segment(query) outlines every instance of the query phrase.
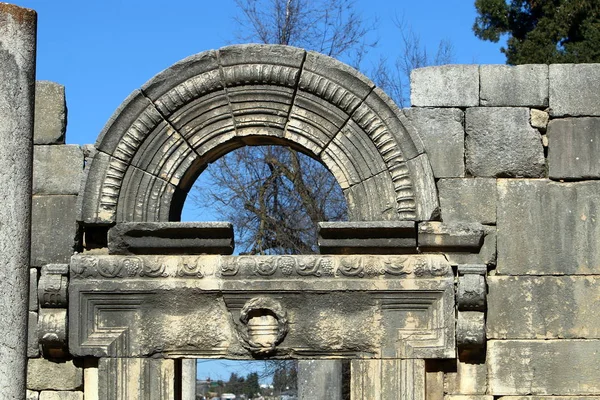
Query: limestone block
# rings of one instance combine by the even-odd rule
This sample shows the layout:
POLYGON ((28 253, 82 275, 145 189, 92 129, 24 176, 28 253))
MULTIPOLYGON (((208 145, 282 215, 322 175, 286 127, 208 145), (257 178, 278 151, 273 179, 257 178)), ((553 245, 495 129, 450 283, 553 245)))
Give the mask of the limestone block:
POLYGON ((68 279, 66 275, 56 274, 42 274, 39 281, 38 290, 38 296, 41 307, 67 307, 67 301, 68 279))
POLYGON ((566 276, 556 277, 530 277, 526 276, 514 277, 493 276, 488 278, 489 290, 488 300, 487 337, 501 339, 512 338, 535 339, 568 338, 600 338, 600 299, 597 295, 600 290, 600 277, 583 277, 566 276))
POLYGON ((122 399, 174 400, 175 396, 175 370, 174 359, 110 358, 103 358, 99 360, 98 372, 99 380, 98 384, 99 390, 99 399, 103 400, 122 399), (122 385, 121 382, 128 382, 128 385, 122 385))
POLYGON ((497 251, 496 240, 497 242, 496 233, 496 226, 487 226, 483 225, 484 236, 483 241, 483 245, 477 250, 473 250, 473 252, 445 252, 449 262, 453 265, 470 264, 496 265, 496 255, 497 251))
POLYGON ((27 381, 27 388, 31 390, 76 390, 82 387, 83 381, 83 373, 82 369, 74 365, 73 361, 60 361, 62 362, 51 361, 41 358, 28 360, 27 381))
POLYGON ((426 384, 425 361, 420 359, 390 359, 368 360, 352 359, 351 364, 351 370, 350 399, 377 400, 424 399, 426 384))
POLYGON ((32 358, 39 357, 40 353, 39 349, 39 345, 37 329, 38 325, 38 313, 36 312, 29 311, 28 327, 28 338, 27 353, 27 357, 32 358))
POLYGON ((342 360, 300 360, 298 363, 298 400, 326 399, 339 400, 343 399, 342 392, 343 383, 342 364, 342 360))
POLYGON ((360 253, 375 254, 398 253, 416 250, 417 242, 415 223, 408 221, 361 221, 357 222, 319 222, 318 237, 319 250, 321 254, 351 254, 360 253))
POLYGON ((420 249, 426 251, 433 249, 438 249, 437 251, 443 251, 439 249, 457 250, 470 249, 478 250, 483 243, 484 231, 482 225, 474 223, 452 223, 430 222, 423 222, 418 225, 418 244, 420 249))
POLYGON ((497 400, 600 400, 600 396, 502 396, 497 400))
POLYGON ((37 268, 30 268, 29 289, 29 311, 38 311, 37 283, 38 285, 38 272, 37 268))
POLYGON ((493 178, 460 178, 458 179, 440 179, 437 183, 441 208, 442 218, 443 222, 477 222, 483 224, 496 224, 496 180, 493 178))
POLYGON ((427 371, 425 379, 426 384, 426 388, 425 392, 427 395, 427 400, 444 400, 444 372, 440 371, 427 371))
POLYGON ((33 183, 33 194, 53 194, 74 195, 78 194, 84 165, 82 149, 77 145, 44 146, 34 146, 33 183))
POLYGON ((83 392, 67 391, 42 391, 39 396, 39 400, 83 400, 84 396, 83 392))
POLYGON ((548 395, 595 395, 600 394, 600 363, 597 362, 600 356, 600 341, 594 340, 493 340, 487 342, 487 360, 489 385, 487 394, 494 395, 516 395, 525 394, 548 395))
POLYGON ((487 390, 487 366, 483 363, 480 364, 457 361, 457 372, 446 373, 444 383, 446 394, 485 394, 487 390))
POLYGON ((549 116, 548 112, 535 109, 530 109, 530 123, 532 127, 537 128, 543 131, 547 130, 547 126, 549 121, 549 116))
POLYGON ((39 392, 27 390, 26 393, 26 400, 38 400, 39 398, 39 392))
POLYGON ((414 69, 411 73, 411 102, 412 106, 421 107, 471 107, 479 105, 479 66, 475 65, 445 65, 443 66, 429 67, 414 69))
POLYGON ((67 313, 66 309, 60 309, 40 308, 38 324, 38 339, 45 357, 56 359, 65 357, 67 346, 67 313))
POLYGON ((88 358, 84 360, 84 396, 85 400, 99 400, 98 373, 98 359, 88 358))
POLYGON ((32 200, 32 236, 31 265, 36 266, 52 263, 68 263, 75 247, 78 233, 78 226, 76 222, 76 202, 77 196, 71 195, 55 195, 51 196, 41 195, 35 195, 32 200))
POLYGON ((549 66, 549 102, 551 113, 554 117, 570 115, 571 116, 600 116, 600 64, 554 64, 549 66))
POLYGON ((495 396, 487 395, 446 395, 443 400, 493 400, 495 396))
POLYGON ((600 270, 600 248, 596 244, 600 235, 600 217, 598 213, 597 200, 600 196, 600 182, 559 183, 546 180, 508 180, 500 179, 498 183, 498 264, 497 273, 502 275, 587 274, 598 274, 600 270))
POLYGON ((529 120, 529 110, 525 108, 478 107, 466 109, 466 170, 476 177, 543 177, 545 173, 545 162, 542 143, 539 132, 531 127, 529 120))
POLYGON ((464 114, 462 110, 454 108, 443 109, 421 108, 412 108, 403 110, 405 114, 417 131, 423 143, 426 152, 429 158, 435 178, 456 177, 463 177, 465 172, 464 163, 464 114))
POLYGON ((548 66, 539 64, 511 66, 503 65, 480 65, 480 101, 482 106, 512 106, 539 107, 548 105, 548 66))
POLYGON ((67 121, 67 112, 65 94, 65 87, 57 83, 48 81, 36 81, 35 103, 34 144, 64 144, 67 121))
POLYGON ((600 164, 597 159, 600 152, 600 118, 587 117, 589 118, 577 118, 555 119, 549 123, 547 135, 549 142, 548 160, 549 168, 549 177, 556 179, 587 179, 600 177, 600 164))
POLYGON ((189 222, 128 222, 118 224, 109 230, 108 237, 108 248, 110 254, 128 255, 133 254, 232 254, 234 245, 233 240, 233 225, 228 222, 205 222, 201 223, 189 222))

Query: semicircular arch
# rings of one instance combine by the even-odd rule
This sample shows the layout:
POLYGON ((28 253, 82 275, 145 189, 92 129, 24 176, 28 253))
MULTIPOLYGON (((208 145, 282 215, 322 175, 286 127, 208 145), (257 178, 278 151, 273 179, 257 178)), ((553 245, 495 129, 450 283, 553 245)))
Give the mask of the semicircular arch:
POLYGON ((429 220, 437 212, 438 206, 433 174, 419 137, 394 103, 366 77, 347 65, 323 55, 288 46, 270 45, 237 45, 205 52, 186 58, 157 75, 129 96, 111 117, 96 142, 96 152, 90 165, 82 203, 82 221, 87 224, 109 224, 125 221, 161 221, 178 220, 186 196, 199 174, 208 164, 227 152, 244 145, 273 144, 288 145, 319 160, 332 172, 346 196, 350 220, 429 220))

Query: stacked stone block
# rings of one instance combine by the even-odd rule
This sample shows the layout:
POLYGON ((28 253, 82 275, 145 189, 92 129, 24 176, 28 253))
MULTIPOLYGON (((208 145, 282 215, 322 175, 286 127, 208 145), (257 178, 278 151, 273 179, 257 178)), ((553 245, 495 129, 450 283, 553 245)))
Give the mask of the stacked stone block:
MULTIPOLYGON (((468 262, 488 265, 484 277, 488 293, 485 319, 486 345, 484 357, 476 361, 459 356, 456 368, 440 367, 444 385, 432 385, 432 398, 469 396, 483 400, 488 397, 513 396, 587 396, 600 394, 598 363, 600 330, 597 275, 600 262, 600 226, 598 211, 600 169, 597 156, 600 144, 600 64, 581 65, 525 65, 513 67, 499 65, 430 67, 413 71, 411 93, 413 107, 405 112, 421 135, 436 178, 443 223, 478 223, 485 226, 492 250, 469 255, 470 259, 450 260, 458 268, 458 297, 466 275, 459 273, 468 262), (456 125, 462 114, 462 127, 456 125)), ((460 336, 461 314, 467 312, 458 299, 457 332, 460 336)))
POLYGON ((83 399, 83 369, 71 360, 67 348, 67 307, 68 265, 71 255, 79 249, 78 226, 76 220, 76 205, 83 168, 83 153, 79 145, 65 145, 66 120, 67 112, 64 86, 51 82, 38 80, 36 87, 33 163, 31 258, 30 276, 28 366, 27 386, 29 398, 42 399, 83 399))

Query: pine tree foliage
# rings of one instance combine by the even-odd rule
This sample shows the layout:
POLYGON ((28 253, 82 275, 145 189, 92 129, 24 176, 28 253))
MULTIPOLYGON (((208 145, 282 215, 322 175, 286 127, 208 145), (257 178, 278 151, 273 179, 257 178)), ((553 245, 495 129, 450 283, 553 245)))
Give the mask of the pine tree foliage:
POLYGON ((478 14, 473 29, 477 37, 497 43, 503 35, 508 35, 507 46, 500 49, 506 56, 508 65, 532 63, 585 63, 600 62, 600 1, 595 0, 476 0, 475 4, 478 14))

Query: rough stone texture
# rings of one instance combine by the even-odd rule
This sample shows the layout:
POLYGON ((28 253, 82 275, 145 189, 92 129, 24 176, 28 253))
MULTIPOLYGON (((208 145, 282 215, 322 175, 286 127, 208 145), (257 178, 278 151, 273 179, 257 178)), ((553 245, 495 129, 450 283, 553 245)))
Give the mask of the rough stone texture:
POLYGON ((415 253, 417 244, 416 231, 414 222, 404 221, 386 221, 368 222, 319 222, 318 243, 321 254, 386 254, 408 252, 415 253))
POLYGON ((600 182, 558 183, 547 180, 510 180, 500 179, 498 183, 498 264, 497 273, 502 275, 547 274, 598 274, 600 270, 600 247, 597 242, 600 235, 600 217, 598 213, 597 200, 600 196, 600 182))
POLYGON ((466 165, 468 172, 474 176, 483 177, 543 177, 545 173, 545 162, 542 143, 539 132, 531 127, 529 120, 529 110, 525 108, 478 107, 466 109, 466 165))
POLYGON ((530 123, 532 127, 537 128, 543 131, 547 130, 547 126, 549 121, 549 116, 548 112, 535 109, 530 109, 530 123))
POLYGON ((30 205, 32 170, 32 151, 34 106, 37 15, 34 11, 0 2, 0 168, 2 172, 0 176, 0 247, 2 255, 0 259, 0 329, 2 336, 0 343, 0 386, 3 399, 22 399, 25 393, 28 305, 30 230, 31 210, 30 205))
POLYGON ((197 359, 181 359, 181 381, 182 379, 181 388, 181 399, 187 399, 196 400, 196 391, 197 369, 197 359))
POLYGON ((99 359, 98 374, 99 380, 98 384, 99 390, 98 399, 103 400, 112 400, 117 399, 121 400, 132 399, 161 400, 175 400, 175 370, 174 359, 110 358, 99 359), (120 384, 127 381, 128 385, 120 384))
POLYGON ((495 226, 487 226, 483 226, 484 235, 483 244, 479 250, 475 252, 447 252, 445 253, 449 261, 452 265, 473 264, 496 265, 496 260, 497 248, 496 243, 497 239, 495 226))
POLYGON ((38 400, 39 398, 39 392, 27 390, 26 393, 26 400, 38 400))
POLYGON ((486 295, 487 290, 484 276, 475 274, 466 274, 458 278, 457 295, 457 303, 459 310, 472 310, 485 311, 486 295))
POLYGON ((445 387, 445 392, 449 394, 486 394, 487 390, 487 366, 483 363, 473 363, 457 361, 457 371, 455 372, 445 374, 445 379, 444 383, 445 387))
POLYGON ((600 164, 597 157, 600 152, 600 118, 587 117, 589 118, 577 118, 555 119, 549 123, 547 135, 549 142, 548 160, 549 168, 549 177, 555 179, 587 179, 600 177, 600 164))
POLYGON ((42 273, 42 277, 41 275, 38 286, 38 297, 41 307, 66 307, 68 299, 67 295, 68 283, 67 275, 42 273))
POLYGON ((64 86, 50 81, 36 81, 35 114, 34 144, 64 144, 67 119, 67 112, 64 86))
POLYGON ((425 380, 426 384, 425 392, 427 395, 427 400, 444 400, 444 372, 440 371, 427 371, 425 380))
POLYGON ((34 146, 33 183, 33 194, 52 194, 77 195, 80 188, 80 183, 83 171, 83 153, 80 147, 76 145, 44 146, 34 146))
POLYGON ((479 105, 479 66, 475 65, 445 65, 443 66, 429 67, 414 69, 411 73, 411 102, 412 106, 421 107, 471 107, 479 105))
POLYGON ((528 65, 509 66, 505 65, 480 65, 480 101, 482 106, 516 106, 535 107, 548 106, 548 65, 532 64, 528 65))
POLYGON ((38 281, 38 272, 37 268, 30 268, 29 287, 29 298, 28 302, 29 306, 29 311, 37 311, 38 309, 37 285, 38 281))
POLYGON ((351 360, 351 399, 376 400, 396 400, 400 399, 425 400, 426 381, 425 364, 424 360, 418 359, 386 359, 384 360, 351 360))
POLYGON ((440 179, 437 183, 441 208, 441 214, 443 222, 477 222, 483 224, 496 224, 496 180, 493 178, 460 178, 458 179, 440 179))
POLYGON ((74 365, 73 361, 68 361, 56 362, 47 360, 42 358, 31 359, 28 361, 27 378, 27 388, 31 390, 76 390, 81 388, 83 383, 83 373, 82 369, 74 365))
POLYGON ((135 254, 231 254, 233 250, 233 225, 228 222, 205 222, 201 223, 191 222, 131 222, 129 223, 121 223, 110 229, 108 235, 108 248, 110 254, 130 255, 135 254))
POLYGON ((38 313, 36 312, 29 311, 28 316, 29 316, 28 327, 28 333, 27 356, 30 358, 39 357, 40 353, 39 349, 39 345, 37 329, 38 323, 38 313))
POLYGON ((41 308, 39 315, 37 334, 45 358, 54 359, 58 359, 65 358, 67 354, 67 309, 61 309, 41 308))
POLYGON ((32 198, 32 239, 31 262, 32 266, 39 266, 50 263, 68 263, 75 249, 78 227, 76 221, 76 196, 68 195, 39 195, 32 198))
POLYGON ((600 299, 597 295, 600 291, 600 278, 591 276, 585 277, 562 276, 558 277, 506 277, 494 276, 488 278, 489 292, 488 297, 487 338, 508 339, 595 338, 600 338, 600 299))
POLYGON ((456 331, 457 339, 456 337, 458 349, 482 348, 485 342, 485 316, 483 312, 473 311, 459 311, 458 314, 456 331))
POLYGON ((482 225, 475 223, 452 223, 430 222, 423 222, 418 225, 418 241, 419 249, 426 251, 433 249, 444 249, 458 251, 472 249, 478 251, 483 244, 484 232, 482 225))
POLYGON ((488 394, 495 395, 517 395, 524 394, 547 395, 595 395, 600 394, 600 365, 597 361, 600 356, 600 340, 493 340, 488 342, 487 353, 488 376, 489 382, 488 394))
POLYGON ((549 68, 550 89, 549 90, 549 102, 551 113, 554 117, 569 115, 572 116, 600 116, 600 64, 552 64, 549 68))
POLYGON ((83 392, 63 391, 42 391, 39 396, 39 400, 83 400, 84 396, 83 392))
POLYGON ((304 400, 323 399, 342 400, 342 360, 304 360, 298 362, 298 400, 304 400))
POLYGON ((459 109, 441 109, 419 108, 412 108, 403 110, 405 114, 417 131, 423 143, 426 152, 429 158, 433 172, 435 178, 456 177, 463 177, 465 173, 464 160, 464 112, 459 109))

